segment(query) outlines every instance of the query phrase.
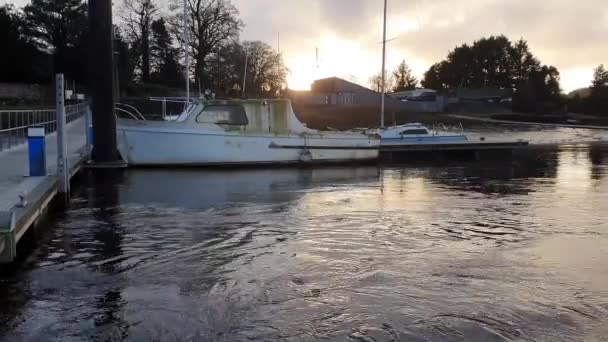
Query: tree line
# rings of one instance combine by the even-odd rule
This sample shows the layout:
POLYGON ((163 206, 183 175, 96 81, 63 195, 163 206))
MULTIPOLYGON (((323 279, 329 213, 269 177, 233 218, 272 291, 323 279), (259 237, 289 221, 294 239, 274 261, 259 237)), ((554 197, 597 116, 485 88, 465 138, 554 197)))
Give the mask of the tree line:
MULTIPOLYGON (((189 38, 188 55, 191 62, 189 71, 191 87, 194 91, 211 89, 219 96, 241 96, 245 85, 245 96, 277 97, 286 86, 287 70, 280 54, 262 41, 241 41, 239 36, 244 26, 239 17, 239 12, 230 0, 187 0, 187 22, 189 38)), ((88 41, 88 10, 86 0, 32 0, 22 8, 6 5, 0 7, 0 31, 5 32, 0 38, 5 53, 0 54, 0 81, 9 82, 42 83, 51 82, 55 73, 64 73, 67 78, 85 86, 89 83, 87 68, 94 67, 87 65, 89 47, 93 49, 95 42, 88 41)), ((114 54, 118 85, 123 95, 149 95, 156 92, 160 95, 168 89, 184 89, 186 82, 182 0, 172 0, 168 10, 162 10, 156 0, 120 0, 115 3, 114 54)))
MULTIPOLYGON (((478 39, 472 45, 464 44, 450 51, 445 60, 434 64, 426 71, 420 83, 422 87, 442 91, 460 88, 489 88, 510 90, 512 94, 512 106, 515 111, 544 114, 554 112, 572 111, 577 112, 608 115, 608 70, 602 65, 595 69, 594 78, 587 96, 577 95, 571 98, 564 95, 560 87, 560 73, 556 67, 543 64, 531 51, 527 42, 523 39, 512 41, 503 35, 478 39)), ((387 91, 396 92, 415 89, 418 85, 418 81, 404 60, 392 73, 385 75, 387 91)), ((382 83, 382 74, 377 74, 369 80, 370 88, 380 91, 382 83)))
POLYGON ((510 89, 513 94, 513 109, 524 112, 550 112, 558 110, 562 103, 560 84, 560 74, 556 67, 542 64, 538 58, 531 52, 528 43, 523 39, 513 42, 503 35, 499 35, 477 40, 472 45, 464 44, 449 52, 446 59, 431 66, 425 74, 422 83, 424 87, 436 89, 457 88, 487 88, 510 89))
MULTIPOLYGON (((414 75, 411 69, 404 59, 392 73, 385 74, 385 90, 388 92, 398 92, 417 89, 419 81, 414 75)), ((380 92, 382 88, 382 71, 370 78, 368 82, 371 89, 380 92)))

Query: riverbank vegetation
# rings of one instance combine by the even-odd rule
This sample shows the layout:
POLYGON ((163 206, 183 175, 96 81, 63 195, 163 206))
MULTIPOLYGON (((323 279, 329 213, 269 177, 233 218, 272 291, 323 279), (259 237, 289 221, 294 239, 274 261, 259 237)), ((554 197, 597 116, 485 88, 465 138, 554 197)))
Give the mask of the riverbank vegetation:
MULTIPOLYGON (((87 2, 79 0, 32 0, 22 8, 6 5, 0 7, 0 43, 4 48, 0 58, 0 82, 51 83, 55 73, 64 73, 69 80, 85 88, 88 84, 87 68, 95 66, 87 65, 89 44, 96 44, 87 40, 88 27, 87 2)), ((286 86, 287 70, 283 63, 281 55, 267 44, 260 41, 241 41, 239 36, 244 26, 239 17, 239 12, 230 0, 187 0, 189 15, 188 21, 190 41, 188 53, 191 62, 189 72, 192 92, 211 88, 219 96, 234 96, 243 94, 243 84, 246 96, 278 96, 286 86)), ((172 1, 168 9, 161 10, 159 0, 119 0, 114 5, 115 24, 114 48, 117 79, 121 96, 166 96, 174 93, 185 86, 183 18, 182 1, 172 1)))
MULTIPOLYGON (((404 60, 394 72, 386 74, 388 91, 412 90, 419 85, 445 93, 458 89, 495 89, 507 92, 511 96, 503 102, 515 112, 531 115, 562 115, 573 112, 608 117, 608 72, 603 64, 595 69, 593 82, 588 89, 566 96, 560 87, 560 73, 556 66, 542 64, 524 39, 513 41, 502 34, 479 39, 471 44, 463 44, 449 51, 445 59, 432 65, 419 82, 404 60)), ((288 71, 284 64, 280 53, 262 41, 240 41, 240 34, 244 27, 238 10, 230 0, 187 0, 189 36, 188 57, 191 62, 189 71, 191 88, 195 94, 210 89, 219 96, 277 97, 284 93, 288 71)), ((87 2, 80 0, 31 0, 22 8, 6 5, 0 7, 0 43, 4 47, 0 57, 0 82, 51 84, 55 73, 64 73, 70 85, 75 83, 80 90, 88 86, 88 64, 89 44, 96 44, 88 40, 87 2)), ((182 96, 186 81, 182 0, 172 0, 167 3, 159 0, 117 0, 114 7, 115 23, 114 49, 116 78, 120 96, 182 96)), ((380 91, 382 76, 376 75, 370 79, 370 87, 380 91)))

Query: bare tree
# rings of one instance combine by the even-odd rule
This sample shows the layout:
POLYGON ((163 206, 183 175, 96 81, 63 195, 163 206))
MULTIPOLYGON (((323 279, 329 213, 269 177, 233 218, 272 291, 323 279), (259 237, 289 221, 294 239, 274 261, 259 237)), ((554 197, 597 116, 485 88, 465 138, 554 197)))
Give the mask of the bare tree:
POLYGON ((141 73, 141 78, 143 82, 149 81, 151 72, 150 53, 151 29, 152 24, 158 12, 158 8, 153 0, 123 0, 123 9, 120 14, 126 34, 128 39, 132 46, 132 51, 135 53, 138 60, 141 73))
MULTIPOLYGON (((218 60, 217 54, 221 48, 236 40, 243 26, 243 24, 239 18, 239 12, 230 0, 187 0, 188 25, 190 30, 190 37, 189 52, 194 62, 194 72, 196 79, 202 80, 205 86, 211 85, 211 80, 208 74, 208 64, 218 60)), ((183 45, 183 29, 182 25, 183 11, 183 0, 173 0, 170 8, 173 13, 171 20, 172 27, 176 38, 183 45)))
POLYGON ((244 54, 248 56, 248 63, 246 85, 247 86, 246 93, 256 96, 278 96, 280 92, 286 85, 287 70, 283 64, 281 55, 272 49, 268 44, 258 41, 245 41, 241 48, 244 54))
POLYGON ((246 41, 241 44, 236 41, 223 47, 217 55, 218 60, 213 62, 209 69, 208 75, 212 78, 215 92, 223 96, 241 96, 243 92, 243 84, 245 80, 245 96, 254 97, 275 97, 280 96, 280 92, 286 88, 287 69, 283 63, 281 55, 267 44, 260 41, 246 41), (245 78, 245 66, 247 67, 245 78))
MULTIPOLYGON (((378 71, 378 74, 372 76, 368 81, 369 87, 373 90, 377 92, 381 92, 382 86, 382 73, 378 71)), ((393 89, 393 85, 394 81, 392 75, 387 72, 386 71, 385 82, 385 89, 393 89)))

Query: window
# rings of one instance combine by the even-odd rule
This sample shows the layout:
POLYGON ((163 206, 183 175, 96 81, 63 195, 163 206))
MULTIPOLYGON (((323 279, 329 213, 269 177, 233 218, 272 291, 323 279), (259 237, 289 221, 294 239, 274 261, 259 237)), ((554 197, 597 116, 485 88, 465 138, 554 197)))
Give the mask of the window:
POLYGON ((428 131, 425 129, 410 129, 401 132, 400 135, 428 135, 428 131))
POLYGON ((210 105, 205 107, 201 113, 197 116, 196 121, 198 123, 208 123, 224 125, 239 125, 243 126, 248 125, 248 120, 244 108, 239 105, 210 105))

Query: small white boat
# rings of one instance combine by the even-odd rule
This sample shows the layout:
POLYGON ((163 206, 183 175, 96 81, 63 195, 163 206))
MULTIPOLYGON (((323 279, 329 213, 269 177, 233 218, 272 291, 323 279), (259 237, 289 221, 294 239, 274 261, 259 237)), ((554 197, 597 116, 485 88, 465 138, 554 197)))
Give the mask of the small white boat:
POLYGON ((310 129, 300 122, 294 112, 290 101, 286 99, 270 100, 202 100, 191 105, 174 121, 142 121, 119 118, 117 128, 118 148, 123 158, 129 165, 152 166, 166 166, 254 164, 308 163, 335 163, 378 159, 380 140, 377 135, 364 132, 324 132, 310 129))
POLYGON ((446 142, 449 143, 464 142, 468 140, 466 135, 446 135, 436 134, 420 123, 412 123, 403 125, 390 127, 377 130, 382 140, 382 145, 408 144, 425 143, 442 143, 446 142))

